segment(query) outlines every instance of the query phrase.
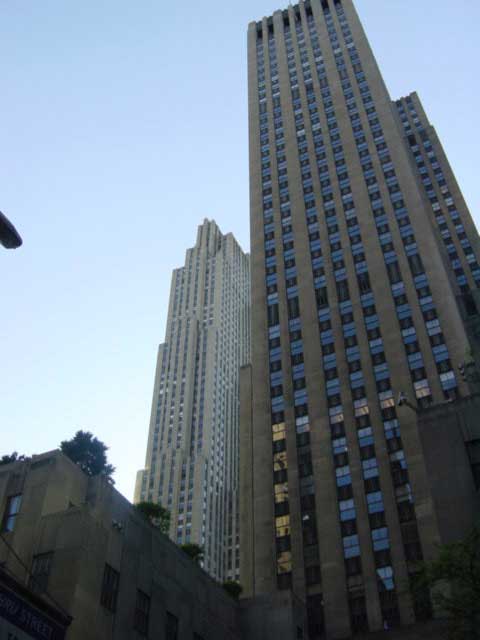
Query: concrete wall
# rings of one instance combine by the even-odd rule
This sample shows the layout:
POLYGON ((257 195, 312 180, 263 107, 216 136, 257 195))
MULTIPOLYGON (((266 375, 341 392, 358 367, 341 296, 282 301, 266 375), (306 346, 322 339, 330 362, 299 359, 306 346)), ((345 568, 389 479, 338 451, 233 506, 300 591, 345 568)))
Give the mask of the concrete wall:
POLYGON ((251 640, 261 640, 283 638, 307 638, 307 625, 305 608, 302 602, 295 597, 290 591, 279 592, 253 599, 246 599, 241 601, 242 619, 242 630, 246 639, 251 640))
POLYGON ((134 629, 135 606, 138 588, 150 597, 149 637, 164 640, 167 612, 178 618, 178 640, 192 640, 194 632, 203 640, 233 640, 261 638, 276 640, 289 640, 296 637, 291 629, 303 628, 304 609, 300 603, 284 595, 278 602, 274 599, 256 604, 250 601, 240 603, 232 598, 176 545, 148 523, 134 507, 104 479, 87 477, 74 463, 57 451, 33 457, 31 461, 14 463, 0 467, 0 514, 4 513, 8 496, 22 493, 22 504, 13 531, 3 534, 8 544, 0 544, 0 562, 24 584, 28 584, 33 557, 38 554, 53 553, 47 588, 48 595, 72 616, 73 620, 67 636, 68 640, 129 640, 144 637, 134 629), (100 603, 104 571, 106 562, 120 574, 116 612, 110 611, 100 603))
POLYGON ((442 543, 448 543, 464 538, 480 515, 480 494, 475 485, 472 466, 475 461, 474 456, 476 443, 480 442, 480 395, 475 395, 450 403, 434 407, 421 413, 419 419, 419 430, 432 494, 442 543))
POLYGON ((444 621, 432 621, 427 623, 420 623, 413 626, 381 632, 363 634, 356 636, 357 640, 441 640, 447 638, 447 628, 444 621))

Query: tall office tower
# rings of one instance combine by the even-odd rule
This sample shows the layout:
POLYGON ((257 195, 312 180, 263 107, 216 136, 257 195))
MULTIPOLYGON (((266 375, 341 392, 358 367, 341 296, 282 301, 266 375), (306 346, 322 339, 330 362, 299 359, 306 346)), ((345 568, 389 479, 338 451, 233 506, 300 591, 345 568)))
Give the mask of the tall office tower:
POLYGON ((480 266, 477 260, 479 253, 479 237, 469 211, 450 165, 435 130, 428 120, 418 96, 415 92, 394 102, 402 131, 424 193, 428 203, 427 208, 429 212, 453 288, 471 341, 472 353, 480 364, 480 319, 477 310, 480 306, 480 266))
POLYGON ((171 512, 170 537, 178 543, 195 543, 204 547, 204 568, 218 580, 238 579, 239 566, 238 515, 239 369, 250 358, 250 279, 249 256, 244 253, 231 233, 223 235, 215 222, 206 220, 198 229, 196 246, 186 251, 185 266, 173 271, 165 341, 159 348, 155 380, 145 469, 138 472, 134 501, 158 501, 171 512))
MULTIPOLYGON (((432 137, 451 192, 448 196, 443 183, 427 188, 436 192, 439 208, 428 201, 404 136, 404 132, 351 0, 308 0, 248 26, 251 209, 252 319, 252 362, 241 373, 241 580, 247 596, 291 588, 307 604, 310 638, 344 638, 353 633, 410 624, 429 611, 407 589, 419 560, 432 558, 441 539, 417 424, 417 411, 469 393, 468 385, 454 371, 470 345, 456 296, 477 285, 478 237, 436 140, 432 137), (459 278, 461 265, 465 279, 450 279, 451 266, 459 278), (450 247, 443 225, 455 236, 450 247), (396 406, 400 392, 407 400, 396 406)), ((433 135, 426 122, 418 137, 433 135)))

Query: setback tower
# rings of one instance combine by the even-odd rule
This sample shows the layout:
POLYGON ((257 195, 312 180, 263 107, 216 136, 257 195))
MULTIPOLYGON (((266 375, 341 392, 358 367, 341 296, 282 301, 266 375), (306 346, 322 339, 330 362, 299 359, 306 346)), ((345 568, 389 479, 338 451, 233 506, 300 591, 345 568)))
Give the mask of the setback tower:
POLYGON ((238 512, 239 370, 250 358, 249 314, 250 288, 249 255, 244 253, 231 233, 223 235, 214 221, 205 220, 198 229, 196 245, 186 252, 185 266, 173 271, 165 342, 159 346, 145 469, 138 472, 135 493, 135 501, 158 501, 171 512, 170 537, 179 544, 194 543, 204 547, 204 568, 218 580, 238 579, 239 565, 238 512))

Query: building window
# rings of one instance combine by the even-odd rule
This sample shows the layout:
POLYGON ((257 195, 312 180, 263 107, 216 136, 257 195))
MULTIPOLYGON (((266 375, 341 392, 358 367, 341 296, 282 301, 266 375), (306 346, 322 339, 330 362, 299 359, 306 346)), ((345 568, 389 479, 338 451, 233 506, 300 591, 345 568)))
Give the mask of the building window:
POLYGON ((324 623, 323 602, 323 598, 322 594, 317 594, 313 595, 307 596, 307 606, 308 628, 308 636, 312 638, 321 637, 324 633, 324 623))
POLYGON ((326 286, 322 288, 318 289, 315 290, 317 305, 320 308, 328 305, 328 299, 326 286))
POLYGON ((32 568, 29 583, 29 588, 36 593, 42 593, 47 590, 48 580, 50 574, 53 557, 53 552, 49 552, 33 556, 32 568))
POLYGON ((143 635, 147 635, 148 633, 149 620, 150 604, 150 597, 141 590, 137 590, 137 596, 134 617, 134 628, 143 635))
POLYGON ((358 280, 358 282, 361 294, 367 293, 367 292, 371 291, 371 287, 370 280, 368 273, 362 273, 357 276, 358 280))
POLYGON ((293 297, 295 298, 289 298, 287 302, 289 319, 293 319, 299 317, 300 313, 299 308, 299 302, 298 297, 293 297))
POLYGON ((384 629, 386 630, 400 626, 400 619, 396 593, 393 591, 380 591, 380 604, 384 622, 384 629))
POLYGON ((271 304, 273 305, 268 305, 267 310, 268 308, 268 326, 271 327, 276 325, 279 323, 279 319, 278 304, 271 304))
POLYGON ((349 291, 348 284, 346 280, 342 280, 344 281, 339 281, 336 283, 337 287, 337 293, 339 302, 343 302, 349 299, 350 297, 349 291))
POLYGON ((101 595, 101 605, 110 611, 114 612, 116 609, 117 599, 119 587, 119 582, 120 574, 108 564, 105 564, 101 595))
POLYGON ((8 497, 2 524, 2 532, 9 532, 13 531, 15 524, 16 518, 20 510, 22 498, 22 494, 19 494, 8 497))
POLYGON ((290 573, 285 573, 281 574, 277 574, 277 586, 279 590, 286 590, 291 589, 292 585, 292 574, 290 573))
POLYGON ((305 572, 305 576, 306 584, 310 586, 316 584, 320 584, 321 580, 320 566, 313 566, 309 567, 306 567, 305 572))
POLYGON ((178 618, 169 612, 167 612, 166 617, 166 640, 178 640, 178 618))
POLYGON ((368 631, 368 623, 365 598, 364 596, 352 596, 349 601, 350 607, 350 613, 352 630, 355 632, 368 631))
POLYGON ((423 273, 424 273, 424 269, 422 261, 419 255, 417 254, 413 254, 415 255, 412 255, 408 258, 410 265, 412 273, 415 276, 419 275, 423 273))

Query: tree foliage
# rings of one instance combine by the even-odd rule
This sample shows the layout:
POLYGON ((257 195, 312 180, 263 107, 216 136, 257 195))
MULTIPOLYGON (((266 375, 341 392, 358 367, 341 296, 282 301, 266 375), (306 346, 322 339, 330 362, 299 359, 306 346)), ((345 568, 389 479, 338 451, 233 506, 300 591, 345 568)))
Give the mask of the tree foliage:
POLYGON ((108 462, 106 453, 108 448, 103 442, 99 440, 90 432, 79 430, 71 440, 62 441, 60 445, 61 451, 80 467, 88 476, 105 476, 114 485, 114 481, 112 475, 116 469, 108 462))
POLYGON ((238 582, 234 581, 227 581, 222 584, 223 589, 232 597, 238 600, 244 588, 238 582))
POLYGON ((144 501, 136 504, 135 507, 144 517, 148 519, 153 526, 159 529, 161 533, 168 535, 171 516, 169 511, 158 503, 144 501))
POLYGON ((203 547, 193 543, 188 543, 181 545, 181 549, 194 560, 198 564, 203 561, 204 555, 204 549, 203 547))
POLYGON ((414 592, 420 593, 427 588, 432 589, 432 600, 449 618, 449 639, 454 640, 480 640, 480 528, 473 529, 465 539, 461 541, 441 546, 438 557, 433 561, 422 564, 420 570, 413 583, 414 592))
POLYGON ((25 455, 20 455, 20 457, 16 451, 15 451, 11 453, 13 454, 7 454, 3 455, 0 459, 0 465, 4 465, 9 464, 15 462, 19 462, 24 461, 27 459, 25 455))
POLYGON ((0 465, 3 465, 12 463, 18 460, 18 453, 16 452, 11 453, 13 454, 6 454, 1 457, 0 461, 0 465))

